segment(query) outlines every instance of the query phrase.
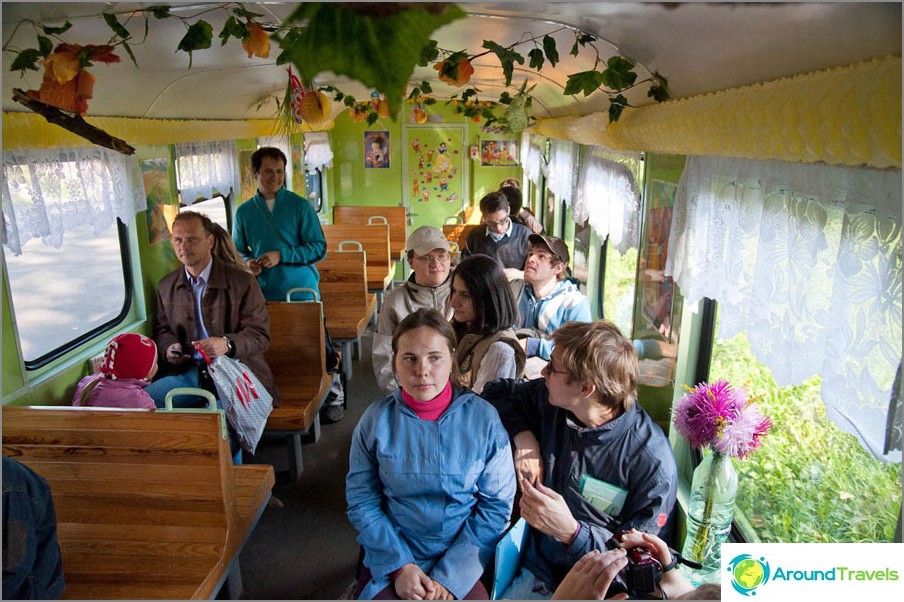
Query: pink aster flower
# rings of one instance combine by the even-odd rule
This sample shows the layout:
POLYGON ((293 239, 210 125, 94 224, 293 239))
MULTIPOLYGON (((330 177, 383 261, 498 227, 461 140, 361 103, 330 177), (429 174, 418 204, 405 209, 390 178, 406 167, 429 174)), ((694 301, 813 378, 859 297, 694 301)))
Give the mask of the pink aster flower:
POLYGON ((743 407, 736 420, 726 425, 723 429, 722 438, 717 440, 712 444, 715 450, 727 455, 744 459, 761 445, 762 439, 771 427, 771 421, 764 414, 756 403, 750 403, 743 407))
POLYGON ((721 379, 712 384, 700 383, 677 403, 674 422, 677 429, 695 448, 711 445, 721 434, 724 425, 734 420, 742 407, 738 402, 734 391, 728 382, 721 379))

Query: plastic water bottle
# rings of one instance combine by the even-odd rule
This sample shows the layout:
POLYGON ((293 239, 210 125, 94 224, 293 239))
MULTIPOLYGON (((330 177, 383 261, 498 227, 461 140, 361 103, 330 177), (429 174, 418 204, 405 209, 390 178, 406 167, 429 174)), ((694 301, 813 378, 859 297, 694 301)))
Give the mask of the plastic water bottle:
POLYGON ((687 534, 681 554, 686 558, 699 562, 704 566, 700 569, 683 568, 685 575, 695 586, 705 582, 719 582, 720 578, 721 545, 728 537, 732 524, 734 504, 738 486, 737 474, 730 458, 718 452, 712 452, 699 464, 694 473, 687 519, 687 534))

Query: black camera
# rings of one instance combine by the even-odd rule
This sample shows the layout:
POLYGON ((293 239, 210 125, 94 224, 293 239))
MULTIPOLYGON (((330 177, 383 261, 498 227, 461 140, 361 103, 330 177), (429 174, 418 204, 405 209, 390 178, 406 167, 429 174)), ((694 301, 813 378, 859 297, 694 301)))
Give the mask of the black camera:
MULTIPOLYGON (((663 574, 663 567, 660 561, 654 557, 654 551, 645 546, 639 546, 627 550, 627 564, 620 572, 610 587, 607 598, 623 590, 632 598, 645 597, 655 590, 663 574)), ((607 543, 608 549, 616 549, 622 547, 621 539, 625 531, 617 531, 607 543)))

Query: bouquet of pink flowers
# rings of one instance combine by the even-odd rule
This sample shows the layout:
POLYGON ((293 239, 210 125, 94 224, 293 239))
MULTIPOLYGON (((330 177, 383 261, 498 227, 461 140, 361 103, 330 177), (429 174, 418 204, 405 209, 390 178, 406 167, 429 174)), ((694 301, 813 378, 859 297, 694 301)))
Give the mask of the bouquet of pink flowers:
POLYGON ((744 459, 761 445, 763 438, 772 426, 771 420, 764 414, 753 398, 748 398, 746 387, 735 389, 727 381, 720 379, 712 383, 701 383, 692 389, 686 386, 688 393, 676 404, 674 423, 680 434, 685 437, 694 448, 711 446, 713 450, 728 456, 744 459))

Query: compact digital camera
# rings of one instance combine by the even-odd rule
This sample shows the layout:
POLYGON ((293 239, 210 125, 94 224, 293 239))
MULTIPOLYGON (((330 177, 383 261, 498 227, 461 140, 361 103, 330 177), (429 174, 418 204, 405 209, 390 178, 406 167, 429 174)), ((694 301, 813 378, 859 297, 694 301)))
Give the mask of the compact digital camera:
MULTIPOLYGON (((653 551, 644 545, 627 550, 627 564, 619 573, 610 588, 608 596, 618 593, 619 590, 624 591, 632 598, 642 598, 654 591, 663 573, 663 565, 653 556, 653 551)), ((607 547, 614 549, 622 547, 621 540, 624 531, 617 531, 607 543, 607 547)))

